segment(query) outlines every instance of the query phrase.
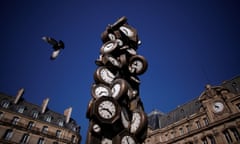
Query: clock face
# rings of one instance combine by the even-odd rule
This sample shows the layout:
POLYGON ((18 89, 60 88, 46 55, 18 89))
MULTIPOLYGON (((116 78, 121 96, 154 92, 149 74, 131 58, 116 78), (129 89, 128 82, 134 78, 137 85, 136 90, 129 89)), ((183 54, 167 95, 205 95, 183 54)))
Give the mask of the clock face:
POLYGON ((98 98, 102 97, 103 96, 110 96, 111 95, 111 91, 110 88, 102 84, 93 84, 92 89, 92 96, 97 99, 98 98))
POLYGON ((221 102, 217 102, 213 103, 213 108, 214 112, 219 113, 217 112, 222 112, 224 108, 224 104, 221 102))
POLYGON ((124 34, 125 35, 128 37, 133 37, 134 36, 134 32, 129 28, 125 26, 121 26, 120 29, 124 34))
POLYGON ((111 91, 112 89, 112 97, 116 99, 120 98, 120 97, 126 93, 127 93, 128 89, 128 85, 126 81, 123 79, 117 79, 113 81, 112 87, 111 91))
POLYGON ((100 52, 103 54, 111 53, 113 51, 117 48, 118 44, 119 43, 115 40, 110 40, 112 41, 109 41, 104 44, 103 45, 100 49, 100 52))
POLYGON ((121 144, 136 144, 136 141, 135 140, 132 136, 126 135, 124 136, 123 136, 121 140, 121 144))
POLYGON ((147 124, 147 118, 146 114, 142 111, 134 111, 132 115, 132 117, 130 127, 130 132, 134 134, 136 134, 140 132, 147 124))
POLYGON ((101 131, 101 127, 97 124, 93 124, 92 129, 94 132, 99 133, 101 131))
POLYGON ((109 56, 107 57, 108 61, 110 61, 113 66, 120 67, 121 65, 119 61, 115 58, 111 56, 109 56))
POLYGON ((136 112, 134 112, 132 116, 132 118, 130 130, 131 133, 135 133, 139 128, 141 123, 141 118, 142 120, 140 113, 136 112))
POLYGON ((103 138, 101 142, 101 144, 112 144, 112 141, 110 139, 104 138, 103 138))
POLYGON ((116 114, 116 110, 117 110, 115 105, 112 101, 106 100, 104 101, 103 101, 99 104, 98 108, 98 112, 101 117, 105 119, 109 119, 113 118, 116 114))
POLYGON ((103 66, 99 67, 96 71, 94 76, 95 80, 105 84, 111 84, 115 77, 115 75, 106 67, 103 66))
POLYGON ((128 68, 130 73, 139 74, 141 74, 145 72, 147 68, 147 62, 144 57, 143 57, 139 55, 135 55, 137 56, 133 56, 129 61, 130 61, 129 64, 128 68))

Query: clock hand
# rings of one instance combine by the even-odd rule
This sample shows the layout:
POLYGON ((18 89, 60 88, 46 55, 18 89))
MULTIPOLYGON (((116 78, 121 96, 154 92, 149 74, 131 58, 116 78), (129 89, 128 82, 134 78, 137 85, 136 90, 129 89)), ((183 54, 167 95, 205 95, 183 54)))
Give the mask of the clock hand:
POLYGON ((103 91, 102 91, 98 94, 101 96, 107 96, 107 92, 103 91))
POLYGON ((108 114, 109 112, 111 116, 112 114, 112 113, 109 109, 105 108, 102 108, 102 110, 104 110, 108 112, 108 114))
POLYGON ((129 139, 127 135, 127 143, 129 144, 129 139))

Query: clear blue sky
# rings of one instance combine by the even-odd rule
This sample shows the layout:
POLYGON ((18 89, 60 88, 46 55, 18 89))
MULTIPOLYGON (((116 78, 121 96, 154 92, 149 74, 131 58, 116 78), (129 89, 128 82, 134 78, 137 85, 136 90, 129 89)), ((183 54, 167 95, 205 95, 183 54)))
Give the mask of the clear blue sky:
POLYGON ((148 60, 149 66, 147 72, 140 76, 141 81, 140 90, 140 94, 147 114, 154 109, 158 109, 166 113, 176 108, 177 106, 187 102, 200 95, 206 84, 217 85, 240 74, 240 0, 218 0, 214 1, 208 0, 134 0, 130 1, 124 0, 120 1, 104 0, 106 1, 80 0, 65 1, 63 0, 2 0, 0 3, 0 40, 1 44, 0 51, 0 91, 15 96, 19 88, 25 88, 25 93, 24 98, 28 101, 40 105, 45 98, 50 97, 49 108, 60 113, 70 106, 73 107, 72 117, 82 126, 81 133, 84 144, 88 125, 88 120, 85 116, 88 103, 91 98, 90 89, 93 82, 93 74, 96 68, 94 61, 98 58, 100 48, 102 44, 100 34, 104 31, 107 24, 111 24, 122 16, 126 16, 130 25, 137 29, 142 43, 137 52, 148 60), (51 47, 40 38, 43 36, 50 36, 64 41, 66 46, 55 61, 50 61, 49 57, 52 51, 51 47))

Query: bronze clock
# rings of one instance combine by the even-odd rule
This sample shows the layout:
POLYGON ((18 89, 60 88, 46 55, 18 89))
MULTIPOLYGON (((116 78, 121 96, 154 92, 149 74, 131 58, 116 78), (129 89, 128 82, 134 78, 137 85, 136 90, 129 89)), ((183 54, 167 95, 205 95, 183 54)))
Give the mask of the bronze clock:
POLYGON ((120 118, 120 107, 118 103, 113 97, 108 97, 104 96, 99 98, 95 101, 94 108, 94 115, 96 115, 97 119, 105 123, 109 123, 112 124, 117 120, 120 118))

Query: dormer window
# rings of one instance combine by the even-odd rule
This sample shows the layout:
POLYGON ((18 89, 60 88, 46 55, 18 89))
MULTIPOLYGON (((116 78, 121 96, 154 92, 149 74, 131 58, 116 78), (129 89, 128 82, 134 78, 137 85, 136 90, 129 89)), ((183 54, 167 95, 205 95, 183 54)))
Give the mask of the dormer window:
POLYGON ((34 118, 38 118, 39 112, 35 110, 33 111, 32 112, 32 117, 34 118))
POLYGON ((64 121, 61 119, 58 120, 58 125, 62 127, 64 125, 64 121))
POLYGON ((52 118, 50 115, 48 115, 45 117, 45 121, 50 122, 51 122, 52 118))
POLYGON ((8 108, 10 103, 8 100, 3 100, 1 104, 2 107, 4 108, 8 108))
POLYGON ((25 109, 25 107, 23 106, 19 106, 17 111, 19 112, 17 113, 23 113, 25 109))

